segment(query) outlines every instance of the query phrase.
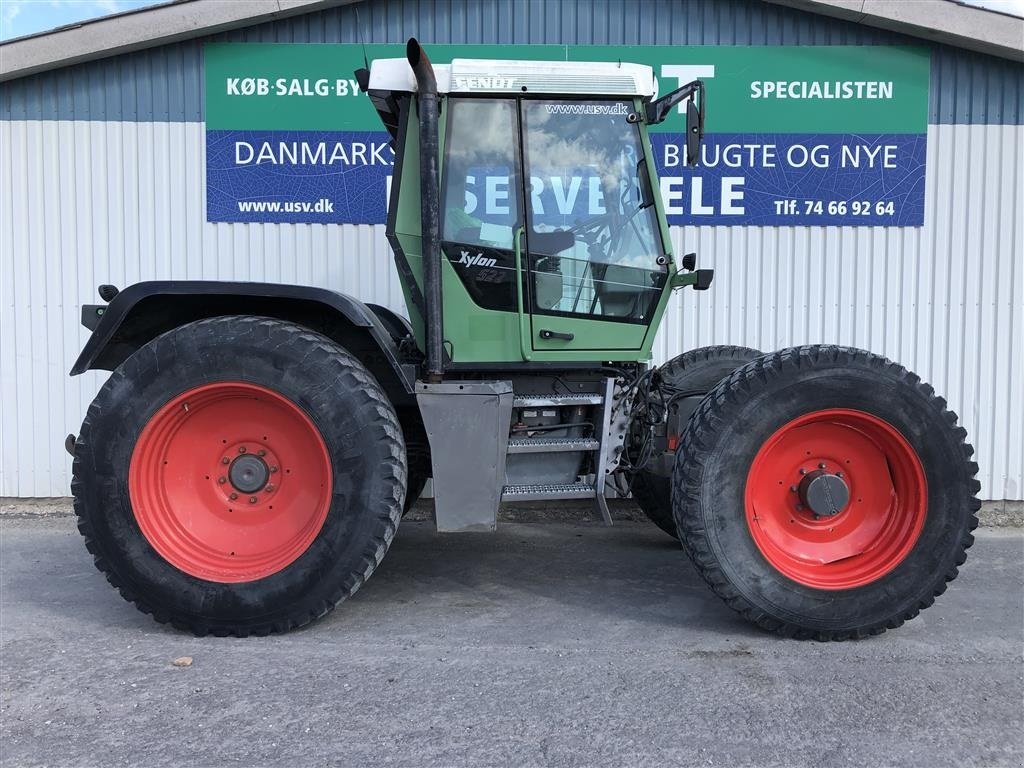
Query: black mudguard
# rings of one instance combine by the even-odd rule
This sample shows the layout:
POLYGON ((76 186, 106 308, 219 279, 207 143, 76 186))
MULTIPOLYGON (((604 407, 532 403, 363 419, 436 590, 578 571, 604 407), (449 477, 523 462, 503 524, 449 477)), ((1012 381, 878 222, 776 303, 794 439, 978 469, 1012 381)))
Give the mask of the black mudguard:
POLYGON ((368 305, 342 293, 315 287, 248 282, 192 281, 148 281, 134 284, 120 292, 106 305, 85 305, 82 311, 82 323, 93 332, 71 370, 71 375, 77 375, 91 369, 113 370, 140 347, 157 336, 183 324, 208 317, 239 314, 273 317, 291 321, 336 339, 367 365, 381 381, 392 396, 401 392, 411 395, 415 379, 415 369, 401 362, 393 334, 368 305))

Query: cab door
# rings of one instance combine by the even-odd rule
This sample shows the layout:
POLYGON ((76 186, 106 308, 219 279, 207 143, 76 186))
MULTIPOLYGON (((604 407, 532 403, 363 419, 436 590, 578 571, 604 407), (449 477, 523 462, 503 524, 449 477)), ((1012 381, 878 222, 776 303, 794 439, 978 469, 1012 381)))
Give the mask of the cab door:
POLYGON ((666 286, 668 255, 658 225, 649 185, 640 183, 647 162, 638 124, 626 120, 635 107, 631 100, 541 99, 521 99, 520 106, 525 213, 520 249, 527 286, 523 310, 530 316, 525 324, 535 359, 600 359, 602 351, 611 359, 622 359, 622 352, 641 349, 666 286))
POLYGON ((518 130, 518 101, 514 98, 448 97, 444 111, 447 118, 442 164, 442 206, 441 235, 445 344, 453 362, 463 364, 523 361, 521 274, 519 267, 523 224, 522 188, 518 130))

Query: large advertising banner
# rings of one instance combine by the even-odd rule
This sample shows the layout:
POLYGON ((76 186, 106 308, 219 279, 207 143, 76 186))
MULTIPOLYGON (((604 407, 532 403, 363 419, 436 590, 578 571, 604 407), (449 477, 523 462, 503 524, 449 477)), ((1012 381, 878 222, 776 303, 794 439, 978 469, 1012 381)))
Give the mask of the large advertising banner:
MULTIPOLYGON (((435 64, 458 58, 634 62, 653 66, 662 95, 698 77, 707 84, 707 133, 696 169, 685 166, 684 108, 650 131, 669 224, 744 226, 921 226, 924 222, 925 165, 930 59, 926 48, 841 46, 715 47, 465 46, 431 45, 428 50, 435 64)), ((292 223, 384 223, 395 158, 390 139, 352 73, 364 63, 363 46, 336 44, 224 44, 205 46, 207 209, 208 221, 292 223)), ((404 56, 403 45, 370 45, 364 51, 369 59, 404 56)))

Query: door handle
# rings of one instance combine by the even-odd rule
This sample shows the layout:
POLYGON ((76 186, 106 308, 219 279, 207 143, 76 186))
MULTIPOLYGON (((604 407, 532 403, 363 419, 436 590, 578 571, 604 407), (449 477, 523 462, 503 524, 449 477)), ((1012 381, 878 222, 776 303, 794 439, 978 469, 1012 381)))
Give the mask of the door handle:
POLYGON ((532 357, 532 343, 529 328, 529 320, 524 309, 524 304, 522 272, 522 237, 525 232, 525 227, 520 225, 515 228, 513 239, 513 244, 515 267, 515 287, 519 320, 520 340, 521 355, 525 361, 530 361, 532 357))
POLYGON ((570 333, 554 331, 546 329, 541 329, 539 332, 540 338, 545 340, 556 339, 568 341, 572 341, 574 338, 574 334, 570 333))

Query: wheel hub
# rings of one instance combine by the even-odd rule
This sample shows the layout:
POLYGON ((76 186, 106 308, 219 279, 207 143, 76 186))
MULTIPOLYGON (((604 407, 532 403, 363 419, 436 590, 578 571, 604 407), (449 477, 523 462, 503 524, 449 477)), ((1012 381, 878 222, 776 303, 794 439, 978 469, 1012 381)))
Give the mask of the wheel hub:
POLYGON ((914 448, 896 428, 876 415, 857 410, 834 408, 808 412, 779 427, 762 445, 750 464, 745 491, 745 507, 748 526, 755 545, 776 570, 799 584, 819 589, 851 589, 869 584, 895 569, 912 549, 923 526, 927 509, 927 486, 921 462, 914 448))
POLYGON ((228 475, 231 485, 238 491, 242 493, 254 493, 262 490, 267 484, 270 474, 270 469, 264 460, 256 455, 244 454, 239 456, 231 463, 228 475))
POLYGON ((802 505, 819 517, 831 517, 840 513, 848 505, 850 494, 849 489, 842 477, 837 474, 831 474, 823 470, 816 470, 804 476, 798 487, 798 493, 802 505))
POLYGON ((246 582, 268 577, 289 566, 305 552, 321 530, 331 505, 333 480, 329 454, 320 432, 300 406, 272 389, 247 382, 224 381, 202 385, 183 392, 156 411, 139 436, 130 461, 128 484, 133 513, 146 540, 170 565, 197 578, 220 583, 246 582))

